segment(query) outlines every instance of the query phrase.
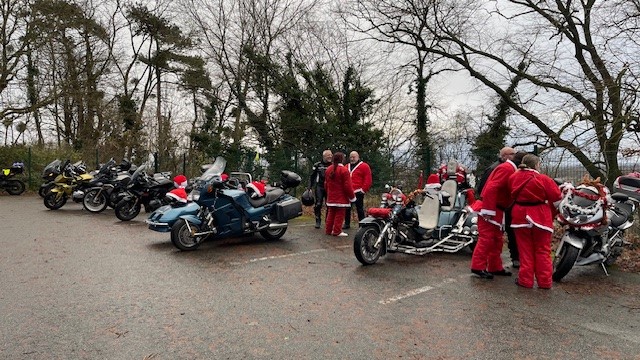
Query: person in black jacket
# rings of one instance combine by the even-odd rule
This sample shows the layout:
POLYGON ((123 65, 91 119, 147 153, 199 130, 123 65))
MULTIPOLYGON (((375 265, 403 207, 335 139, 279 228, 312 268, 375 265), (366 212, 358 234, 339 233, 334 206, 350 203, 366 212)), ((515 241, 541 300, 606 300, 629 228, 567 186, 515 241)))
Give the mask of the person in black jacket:
MULTIPOLYGON (((510 147, 503 147, 500 151, 498 161, 494 162, 490 167, 485 170, 477 184, 477 188, 476 193, 479 197, 487 180, 495 168, 502 163, 509 159, 514 160, 514 156, 516 155, 516 151, 510 147)), ((508 247, 513 268, 519 268, 520 264, 518 251, 514 231, 510 226, 511 220, 511 213, 508 209, 505 213, 505 230, 507 234, 508 242, 508 247)), ((521 160, 522 156, 518 159, 521 160)))
POLYGON ((322 154, 322 161, 316 162, 313 166, 309 182, 309 188, 314 189, 315 198, 314 213, 316 221, 315 228, 319 229, 321 225, 321 213, 322 207, 326 199, 326 191, 324 186, 325 182, 325 173, 327 168, 332 165, 332 161, 333 155, 331 150, 324 150, 322 154))

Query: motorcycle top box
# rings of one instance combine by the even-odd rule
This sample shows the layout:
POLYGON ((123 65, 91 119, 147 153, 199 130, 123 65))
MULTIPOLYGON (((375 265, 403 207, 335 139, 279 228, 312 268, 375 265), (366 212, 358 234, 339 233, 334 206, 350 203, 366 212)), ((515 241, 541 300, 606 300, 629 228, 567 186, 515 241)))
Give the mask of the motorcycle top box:
POLYGON ((627 175, 621 176, 617 178, 614 182, 613 187, 613 191, 622 193, 628 196, 636 201, 640 202, 640 172, 635 172, 627 175))

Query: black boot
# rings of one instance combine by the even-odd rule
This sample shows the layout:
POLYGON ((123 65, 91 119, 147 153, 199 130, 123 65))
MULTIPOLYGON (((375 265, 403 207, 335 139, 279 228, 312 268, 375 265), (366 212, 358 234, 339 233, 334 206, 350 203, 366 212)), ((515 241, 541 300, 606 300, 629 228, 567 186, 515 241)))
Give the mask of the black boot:
POLYGON ((475 270, 473 269, 470 271, 479 277, 485 279, 493 279, 494 275, 485 270, 475 270))
POLYGON ((318 218, 316 218, 315 227, 317 229, 319 229, 321 225, 321 220, 318 218))

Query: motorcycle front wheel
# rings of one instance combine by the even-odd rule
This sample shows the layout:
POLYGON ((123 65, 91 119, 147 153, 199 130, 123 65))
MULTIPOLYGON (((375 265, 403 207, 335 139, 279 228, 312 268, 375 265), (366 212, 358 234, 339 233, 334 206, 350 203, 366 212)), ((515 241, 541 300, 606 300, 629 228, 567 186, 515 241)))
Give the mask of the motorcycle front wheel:
POLYGON ((21 181, 16 179, 10 179, 12 180, 7 180, 7 184, 5 188, 7 192, 11 195, 18 195, 22 194, 25 190, 26 188, 25 184, 21 181))
POLYGON ((100 189, 91 189, 84 194, 83 201, 83 205, 86 210, 93 213, 97 213, 101 212, 107 208, 108 202, 107 196, 105 192, 100 189))
POLYGON ((565 242, 562 246, 560 251, 554 259, 553 264, 553 273, 552 277, 553 281, 559 282, 563 277, 567 275, 572 268, 575 263, 580 251, 581 250, 565 242))
POLYGON ((60 208, 66 204, 67 198, 65 194, 61 192, 49 192, 44 198, 44 206, 51 210, 56 210, 60 208))
POLYGON ((376 249, 374 246, 380 234, 379 228, 376 226, 361 226, 355 236, 354 245, 354 253, 357 259, 364 265, 372 265, 379 259, 382 249, 382 243, 376 249))
POLYGON ((55 185, 52 183, 48 183, 46 184, 42 184, 39 189, 38 194, 43 198, 46 196, 55 185))
POLYGON ((135 201, 135 198, 130 200, 122 200, 116 204, 115 210, 115 214, 118 219, 122 221, 129 221, 135 218, 141 212, 141 207, 140 203, 135 201))
POLYGON ((198 225, 191 223, 187 227, 187 223, 184 219, 180 219, 171 227, 171 241, 179 250, 184 251, 189 251, 197 249, 204 239, 204 236, 193 236, 189 228, 195 232, 199 232, 200 228, 198 225))

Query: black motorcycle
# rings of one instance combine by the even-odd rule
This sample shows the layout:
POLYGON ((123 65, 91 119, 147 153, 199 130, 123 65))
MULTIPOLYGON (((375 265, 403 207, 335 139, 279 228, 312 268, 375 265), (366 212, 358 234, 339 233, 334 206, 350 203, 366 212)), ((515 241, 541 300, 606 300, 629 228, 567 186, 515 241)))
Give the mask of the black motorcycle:
POLYGON ((107 206, 115 208, 118 200, 119 194, 125 190, 131 176, 129 172, 131 165, 125 158, 117 167, 115 161, 112 157, 108 162, 102 165, 92 181, 90 183, 90 187, 85 193, 83 200, 83 207, 90 212, 98 213, 104 210, 107 206))
POLYGON ((14 162, 11 167, 2 170, 0 174, 0 189, 7 191, 11 195, 20 195, 25 191, 26 187, 24 183, 20 180, 15 178, 15 176, 24 172, 24 164, 21 162, 14 162))
POLYGON ((161 206, 169 203, 166 197, 167 192, 174 188, 173 181, 165 175, 151 175, 147 174, 146 170, 151 168, 150 164, 143 164, 138 167, 129 180, 124 191, 118 194, 118 201, 114 209, 117 218, 123 221, 128 221, 134 219, 140 212, 143 205, 146 213, 152 212, 161 206))

